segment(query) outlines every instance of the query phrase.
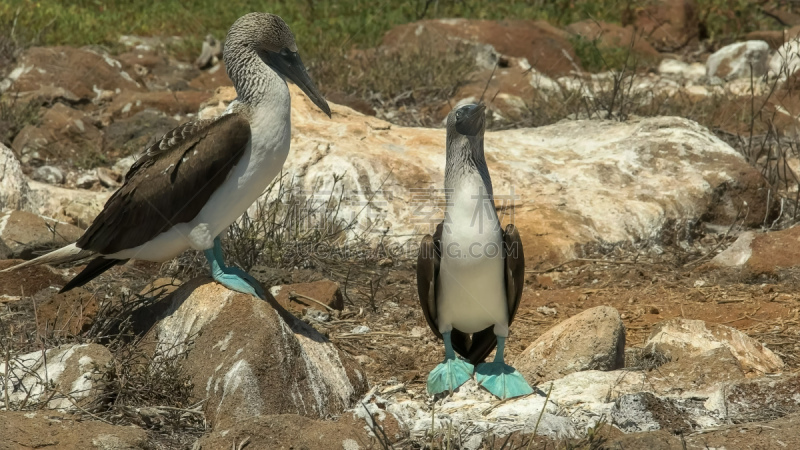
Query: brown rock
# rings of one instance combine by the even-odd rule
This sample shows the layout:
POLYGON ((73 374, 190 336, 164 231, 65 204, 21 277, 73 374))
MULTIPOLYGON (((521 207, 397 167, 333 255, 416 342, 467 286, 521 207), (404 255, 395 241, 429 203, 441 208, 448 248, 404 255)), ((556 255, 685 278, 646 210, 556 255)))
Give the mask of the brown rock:
POLYGON ((769 30, 758 30, 747 33, 744 37, 745 40, 759 40, 767 42, 772 50, 776 50, 782 46, 787 38, 788 39, 786 31, 769 30))
POLYGON ((75 336, 89 329, 94 322, 99 309, 98 302, 94 295, 82 288, 77 288, 65 293, 60 293, 53 296, 45 302, 37 306, 37 328, 40 335, 46 337, 64 337, 75 336))
POLYGON ((81 111, 69 107, 62 103, 57 103, 52 107, 46 110, 39 125, 28 125, 21 130, 12 143, 12 147, 19 156, 23 162, 35 161, 39 162, 50 161, 78 160, 87 152, 101 152, 103 144, 103 134, 93 123, 91 118, 81 111))
POLYGON ((52 102, 58 99, 64 99, 70 102, 85 100, 98 100, 101 95, 97 91, 105 91, 113 95, 122 90, 140 92, 145 89, 133 81, 129 74, 122 71, 120 62, 106 55, 102 55, 88 49, 60 46, 56 47, 32 47, 23 52, 15 70, 11 72, 16 74, 16 78, 9 88, 23 97, 38 98, 47 102, 52 102))
POLYGON ((343 412, 363 396, 367 388, 366 376, 355 361, 310 327, 284 310, 269 294, 268 302, 233 291, 202 277, 186 283, 155 306, 161 313, 148 315, 151 320, 158 320, 152 328, 151 340, 165 349, 180 352, 185 342, 191 338, 193 344, 187 352, 183 366, 192 376, 195 398, 208 398, 205 404, 206 419, 218 430, 228 428, 247 418, 264 414, 298 414, 313 418, 325 417, 343 412))
POLYGON ((738 361, 742 369, 747 376, 759 376, 765 374, 782 372, 784 365, 783 361, 771 351, 756 340, 733 328, 724 325, 707 323, 700 320, 691 320, 676 318, 657 323, 645 345, 646 351, 652 353, 659 353, 674 361, 678 361, 683 358, 696 357, 711 350, 719 348, 727 348, 738 361))
POLYGON ((440 20, 424 20, 394 27, 385 34, 382 41, 384 46, 394 48, 401 46, 433 46, 434 49, 443 50, 458 43, 489 44, 502 55, 519 58, 527 58, 530 65, 549 76, 559 76, 568 74, 580 63, 569 41, 569 35, 543 21, 517 20, 496 21, 457 19, 442 19, 440 20))
POLYGON ((545 332, 516 358, 513 366, 531 383, 538 383, 562 377, 571 373, 587 370, 612 370, 624 367, 625 329, 619 314, 613 307, 599 306, 582 312, 562 322, 545 332))
POLYGON ((107 150, 123 155, 139 155, 150 145, 154 142, 154 138, 159 138, 179 125, 178 121, 162 112, 146 109, 131 116, 115 120, 104 129, 107 150))
POLYGON ((200 439, 197 444, 197 450, 205 450, 228 449, 233 442, 234 447, 246 441, 248 446, 257 449, 361 450, 372 448, 367 445, 370 440, 363 426, 344 416, 335 421, 323 421, 292 414, 264 415, 246 418, 223 429, 218 429, 200 439))
MULTIPOLYGON (((23 296, 31 296, 44 289, 54 286, 60 287, 64 285, 68 280, 47 265, 29 267, 12 272, 0 272, 0 302, 4 298, 9 298, 18 299, 23 296)), ((23 262, 22 260, 12 260, 0 260, 0 270, 4 269, 23 262)))
POLYGON ((597 41, 598 48, 603 49, 631 49, 632 55, 648 62, 656 63, 660 58, 659 53, 631 26, 626 27, 622 27, 618 25, 588 19, 568 25, 565 29, 574 35, 579 36, 589 41, 597 41))
POLYGON ((295 313, 302 314, 306 308, 311 308, 325 310, 329 308, 338 310, 342 310, 344 306, 342 294, 338 283, 328 280, 322 280, 314 282, 275 286, 269 290, 281 306, 295 313))
POLYGON ((129 426, 113 425, 93 420, 83 420, 78 417, 53 411, 1 411, 0 416, 0 450, 61 449, 132 450, 150 448, 150 443, 146 432, 140 428, 129 426))
POLYGON ((196 113, 202 103, 211 97, 211 93, 196 91, 159 91, 142 93, 131 91, 125 91, 114 98, 107 111, 113 117, 130 117, 141 111, 149 108, 157 110, 170 115, 196 113))
POLYGON ((83 233, 82 229, 70 224, 58 221, 31 213, 22 211, 8 211, 0 214, 0 241, 8 251, 4 254, 0 249, 0 258, 31 259, 37 256, 40 251, 50 250, 70 244, 78 240, 83 233))
POLYGON ((741 270, 748 276, 756 276, 764 274, 777 275, 783 270, 800 266, 800 249, 797 244, 800 240, 800 226, 795 226, 784 230, 774 231, 765 233, 745 232, 740 235, 735 242, 701 268, 703 269, 714 268, 733 268, 741 270))
POLYGON ((220 61, 219 63, 208 70, 203 71, 196 77, 191 80, 188 85, 192 89, 203 91, 207 91, 212 92, 221 87, 233 87, 232 82, 228 76, 226 71, 226 67, 223 61, 220 61))
POLYGON ((663 52, 673 52, 683 47, 699 35, 699 21, 697 4, 695 0, 658 0, 650 2, 646 2, 644 6, 636 10, 632 21, 636 30, 641 32, 645 39, 656 49, 663 52))
POLYGON ((483 95, 487 100, 493 98, 495 100, 487 104, 488 114, 496 114, 510 122, 517 120, 528 110, 524 99, 532 99, 538 87, 532 87, 531 74, 522 70, 518 67, 511 68, 494 70, 489 69, 479 70, 472 74, 468 83, 458 87, 450 102, 442 105, 434 118, 438 121, 443 121, 455 105, 465 103, 477 103, 483 95))

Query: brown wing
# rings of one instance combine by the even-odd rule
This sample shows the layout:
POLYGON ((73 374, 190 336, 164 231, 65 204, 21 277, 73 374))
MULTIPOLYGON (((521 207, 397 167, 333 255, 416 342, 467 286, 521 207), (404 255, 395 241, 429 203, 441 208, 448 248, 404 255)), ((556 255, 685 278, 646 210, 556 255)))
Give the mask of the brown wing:
POLYGON ((506 228, 503 237, 505 265, 505 283, 507 300, 509 315, 509 326, 513 321, 514 317, 519 307, 524 286, 525 264, 524 254, 522 242, 518 231, 513 224, 509 224, 506 228))
POLYGON ((436 287, 439 269, 441 254, 440 246, 441 232, 441 224, 439 224, 436 231, 433 236, 429 235, 424 236, 420 245, 417 264, 417 285, 421 308, 428 324, 432 331, 441 339, 437 321, 438 316, 436 304, 436 287))
POLYGON ((239 114, 229 114, 218 118, 189 122, 174 129, 147 150, 143 156, 134 164, 126 175, 124 183, 107 202, 103 210, 77 242, 78 247, 104 254, 109 254, 139 246, 176 224, 191 221, 198 214, 209 198, 227 177, 231 169, 240 159, 250 138, 250 123, 239 114))
MULTIPOLYGON (((524 282, 524 256, 522 243, 518 232, 514 224, 508 224, 503 233, 503 245, 505 288, 509 315, 509 326, 512 323, 520 303, 524 282)), ((492 325, 491 326, 472 335, 468 351, 466 355, 462 353, 473 365, 484 361, 496 346, 497 342, 492 325)))

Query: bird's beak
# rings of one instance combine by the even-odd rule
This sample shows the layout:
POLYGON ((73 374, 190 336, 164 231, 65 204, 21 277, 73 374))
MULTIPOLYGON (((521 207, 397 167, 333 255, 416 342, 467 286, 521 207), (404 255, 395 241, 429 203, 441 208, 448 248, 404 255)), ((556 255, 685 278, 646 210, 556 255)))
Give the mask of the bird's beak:
POLYGON ((331 110, 325 99, 319 91, 309 75, 298 53, 289 51, 277 52, 267 51, 265 61, 268 65, 297 85, 311 100, 314 104, 331 118, 331 110))
POLYGON ((460 134, 468 136, 476 136, 484 129, 485 105, 481 103, 482 104, 475 105, 469 110, 466 117, 465 117, 456 124, 456 129, 460 134))

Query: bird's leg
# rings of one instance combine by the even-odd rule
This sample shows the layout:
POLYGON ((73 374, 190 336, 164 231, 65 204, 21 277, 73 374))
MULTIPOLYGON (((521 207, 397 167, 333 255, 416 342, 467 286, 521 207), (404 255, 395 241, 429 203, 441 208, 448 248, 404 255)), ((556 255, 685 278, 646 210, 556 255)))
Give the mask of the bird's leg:
POLYGON ((463 384, 470 379, 474 370, 474 366, 468 362, 457 357, 453 349, 451 338, 451 332, 442 333, 445 346, 445 357, 444 361, 431 371, 428 377, 427 384, 427 390, 430 395, 434 395, 446 391, 451 392, 463 384))
POLYGON ((258 281, 244 271, 236 267, 227 267, 224 262, 224 258, 219 237, 215 237, 213 248, 205 250, 204 254, 211 267, 212 276, 216 281, 233 290, 256 296, 262 299, 266 299, 265 291, 258 281))
POLYGON ((518 371, 512 367, 504 363, 504 349, 506 337, 497 336, 497 347, 495 357, 493 362, 479 364, 476 370, 476 381, 490 392, 501 399, 511 398, 529 394, 533 392, 533 390, 518 371))

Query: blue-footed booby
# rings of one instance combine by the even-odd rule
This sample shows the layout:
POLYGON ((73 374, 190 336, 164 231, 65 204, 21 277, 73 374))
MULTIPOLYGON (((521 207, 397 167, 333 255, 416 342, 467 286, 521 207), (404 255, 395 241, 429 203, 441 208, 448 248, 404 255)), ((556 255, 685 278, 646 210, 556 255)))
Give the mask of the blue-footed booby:
POLYGON ((80 273, 63 287, 61 292, 83 285, 111 267, 131 259, 138 259, 159 262, 171 259, 188 249, 202 250, 210 265, 213 278, 230 289, 263 297, 265 292, 257 281, 241 269, 225 266, 219 235, 253 204, 280 171, 289 153, 291 134, 290 114, 291 100, 286 78, 298 85, 317 107, 330 117, 330 108, 308 74, 298 52, 293 33, 279 16, 267 13, 251 13, 241 17, 232 25, 225 40, 223 56, 228 74, 237 92, 237 97, 222 115, 213 119, 192 121, 181 125, 166 134, 140 157, 129 170, 122 185, 110 198, 99 215, 76 243, 8 269, 12 270, 30 265, 63 263, 97 255, 80 273))
POLYGON ((432 331, 445 342, 445 360, 430 372, 427 382, 427 390, 431 395, 455 389, 471 378, 474 369, 479 384, 501 399, 528 394, 533 391, 519 372, 504 363, 504 348, 510 325, 519 306, 524 282, 524 255, 519 233, 511 223, 503 231, 496 212, 491 180, 484 155, 485 106, 472 104, 453 109, 447 119, 445 189, 446 199, 445 218, 437 227, 433 236, 427 235, 422 239, 417 266, 417 285, 422 310, 432 331), (494 362, 480 364, 491 352, 496 347, 494 362), (468 360, 458 359, 456 352, 468 360))

